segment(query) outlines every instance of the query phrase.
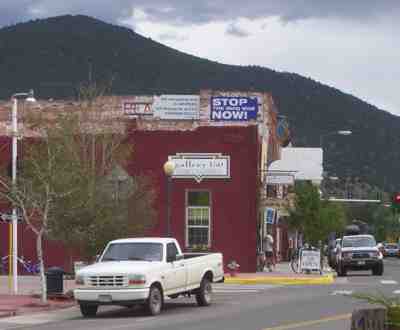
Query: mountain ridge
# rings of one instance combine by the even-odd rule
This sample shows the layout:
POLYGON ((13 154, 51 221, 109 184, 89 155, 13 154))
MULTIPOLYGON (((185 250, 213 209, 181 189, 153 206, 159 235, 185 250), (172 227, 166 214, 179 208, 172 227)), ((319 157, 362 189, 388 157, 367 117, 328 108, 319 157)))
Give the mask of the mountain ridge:
POLYGON ((0 86, 0 98, 7 99, 16 91, 34 88, 38 96, 48 98, 63 98, 76 97, 79 84, 88 80, 90 66, 94 81, 105 81, 113 79, 112 94, 130 94, 195 93, 204 88, 231 90, 267 91, 271 93, 281 114, 288 117, 295 146, 318 147, 321 135, 325 135, 323 141, 325 168, 330 174, 342 177, 358 177, 367 182, 390 191, 395 191, 400 182, 400 175, 396 172, 400 164, 399 155, 400 139, 396 134, 400 128, 400 118, 338 89, 295 73, 281 72, 255 65, 250 66, 228 65, 184 53, 142 36, 127 27, 109 24, 94 18, 82 15, 66 15, 44 19, 40 19, 5 27, 0 29, 0 76, 3 82, 0 86), (344 129, 352 130, 354 134, 345 137, 325 134, 344 129))

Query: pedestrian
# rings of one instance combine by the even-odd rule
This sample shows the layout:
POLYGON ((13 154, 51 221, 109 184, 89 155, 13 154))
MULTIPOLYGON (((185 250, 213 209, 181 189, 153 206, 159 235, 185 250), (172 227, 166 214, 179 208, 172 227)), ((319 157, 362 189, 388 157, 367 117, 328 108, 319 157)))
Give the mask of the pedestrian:
POLYGON ((265 236, 263 242, 263 248, 265 255, 266 266, 267 266, 269 271, 271 272, 272 270, 272 265, 274 265, 275 267, 274 261, 273 248, 274 240, 271 234, 268 232, 265 236))
POLYGON ((294 238, 290 237, 288 243, 288 260, 290 261, 292 258, 294 250, 294 244, 293 239, 294 238))

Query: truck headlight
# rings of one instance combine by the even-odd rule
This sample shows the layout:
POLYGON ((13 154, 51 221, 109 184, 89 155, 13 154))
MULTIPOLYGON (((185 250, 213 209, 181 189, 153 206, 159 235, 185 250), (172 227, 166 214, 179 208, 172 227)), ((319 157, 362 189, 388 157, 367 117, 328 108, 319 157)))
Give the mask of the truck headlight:
POLYGON ((344 252, 342 255, 343 259, 351 259, 352 257, 352 253, 350 252, 344 252))
POLYGON ((128 284, 131 285, 143 285, 147 282, 146 281, 145 275, 138 274, 128 275, 128 284))
POLYGON ((78 285, 84 285, 84 277, 80 275, 76 275, 75 278, 75 284, 78 285))
POLYGON ((370 257, 373 258, 378 258, 380 254, 379 252, 375 251, 374 252, 370 252, 370 257))

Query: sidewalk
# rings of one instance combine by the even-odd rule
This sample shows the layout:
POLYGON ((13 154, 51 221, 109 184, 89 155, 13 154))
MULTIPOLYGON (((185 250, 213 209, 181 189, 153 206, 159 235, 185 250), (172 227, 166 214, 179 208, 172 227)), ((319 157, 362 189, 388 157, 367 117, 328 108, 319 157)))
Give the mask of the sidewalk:
MULTIPOLYGON (((18 276, 18 295, 11 294, 8 284, 9 284, 9 280, 7 276, 0 276, 0 318, 24 314, 29 314, 33 313, 53 310, 73 306, 75 305, 75 301, 70 299, 64 299, 60 298, 48 300, 47 304, 42 304, 40 297, 40 280, 38 276, 18 276)), ((74 285, 74 281, 70 280, 64 280, 64 292, 67 292, 73 289, 74 285)))
POLYGON ((324 273, 321 275, 315 272, 311 274, 296 274, 291 269, 289 263, 283 262, 276 265, 276 268, 271 272, 266 271, 254 273, 238 273, 234 278, 228 274, 225 274, 225 284, 269 284, 292 285, 323 285, 332 284, 334 281, 334 274, 329 270, 324 270, 324 273))

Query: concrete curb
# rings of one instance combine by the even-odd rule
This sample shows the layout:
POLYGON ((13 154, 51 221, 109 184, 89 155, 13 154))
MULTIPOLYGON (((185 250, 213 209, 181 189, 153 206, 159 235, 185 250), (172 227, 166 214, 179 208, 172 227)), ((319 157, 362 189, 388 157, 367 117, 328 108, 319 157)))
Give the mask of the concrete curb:
POLYGON ((328 285, 333 283, 334 281, 333 275, 329 274, 319 277, 312 278, 302 277, 296 277, 274 276, 268 276, 253 278, 229 277, 225 277, 224 283, 229 284, 269 284, 292 285, 328 285))
POLYGON ((4 318, 14 316, 16 315, 16 310, 14 309, 0 309, 0 318, 4 318))

